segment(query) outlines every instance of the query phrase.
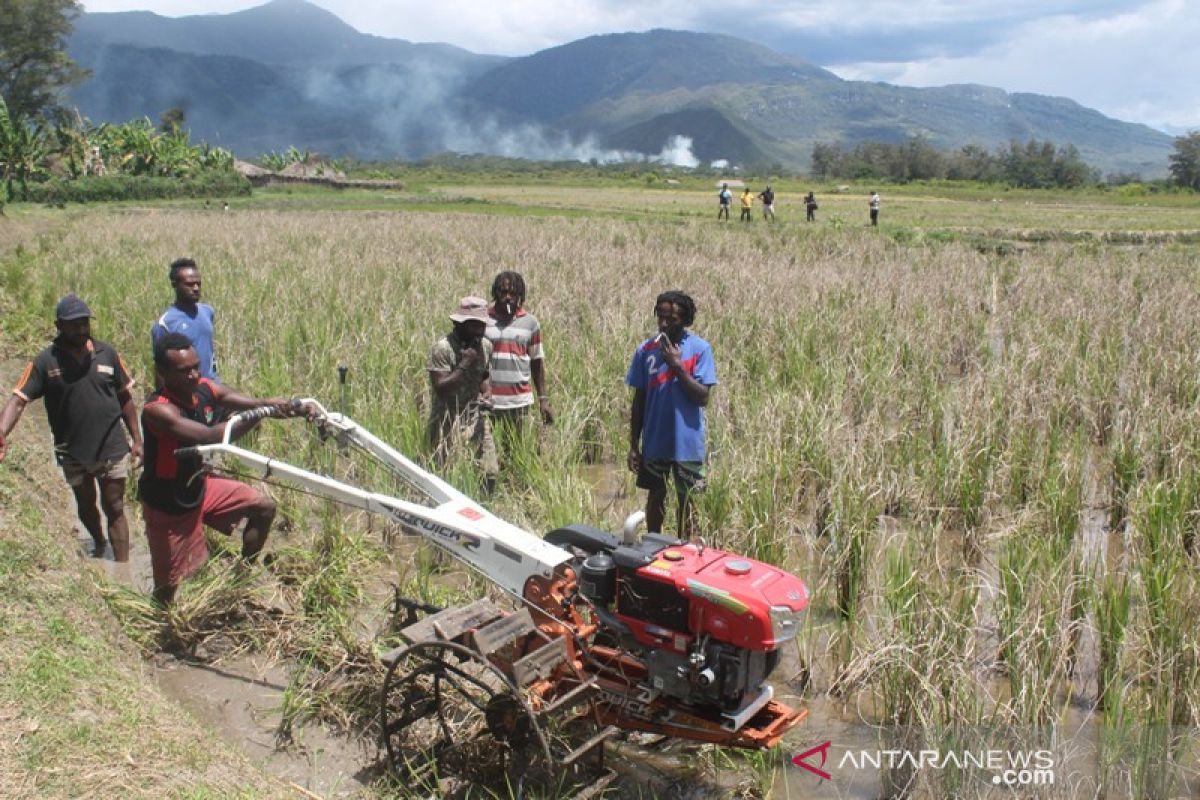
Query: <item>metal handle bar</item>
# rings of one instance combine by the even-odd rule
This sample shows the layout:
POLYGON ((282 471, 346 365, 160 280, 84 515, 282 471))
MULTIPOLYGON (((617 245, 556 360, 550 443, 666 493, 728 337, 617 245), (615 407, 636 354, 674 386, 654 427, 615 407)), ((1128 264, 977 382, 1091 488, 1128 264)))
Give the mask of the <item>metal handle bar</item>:
MULTIPOLYGON (((276 405, 264 405, 252 409, 240 412, 230 417, 223 431, 222 444, 230 444, 233 431, 237 423, 244 420, 250 422, 269 417, 280 418, 284 416, 276 405)), ((292 398, 287 402, 293 411, 297 412, 310 402, 318 411, 318 417, 323 418, 328 415, 325 409, 317 400, 310 398, 292 398)))
MULTIPOLYGON (((262 419, 268 417, 282 417, 276 406, 264 405, 235 414, 228 419, 223 434, 221 444, 229 445, 233 429, 237 422, 243 420, 250 421, 262 419)), ((293 409, 298 410, 307 404, 311 404, 317 411, 317 418, 324 420, 327 416, 327 411, 320 402, 312 398, 292 398, 289 403, 293 409)), ((197 446, 187 446, 176 449, 174 454, 178 458, 188 459, 196 456, 201 452, 197 446)))

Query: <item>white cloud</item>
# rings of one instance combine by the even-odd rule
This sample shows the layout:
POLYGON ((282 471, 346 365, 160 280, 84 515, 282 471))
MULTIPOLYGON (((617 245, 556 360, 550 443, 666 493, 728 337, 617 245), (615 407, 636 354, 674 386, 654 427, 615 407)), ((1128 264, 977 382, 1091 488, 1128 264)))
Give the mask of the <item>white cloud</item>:
POLYGON ((932 58, 904 63, 860 62, 832 67, 837 74, 848 79, 879 80, 913 86, 934 86, 952 83, 978 83, 1019 91, 1066 97, 1118 119, 1141 122, 1173 133, 1200 126, 1200 83, 1191 77, 1200 73, 1200 16, 1195 5, 1179 0, 1164 0, 1145 4, 1137 11, 1091 20, 1070 16, 1049 17, 1021 25, 1009 39, 969 56, 932 58))

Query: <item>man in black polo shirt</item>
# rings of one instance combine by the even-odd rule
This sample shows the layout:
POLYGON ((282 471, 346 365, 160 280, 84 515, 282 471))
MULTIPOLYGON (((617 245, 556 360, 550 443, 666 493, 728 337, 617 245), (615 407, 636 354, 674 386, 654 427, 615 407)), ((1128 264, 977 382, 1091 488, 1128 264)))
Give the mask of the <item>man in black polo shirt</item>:
POLYGON ((141 463, 143 444, 134 401, 130 390, 134 383, 120 356, 110 345, 90 338, 91 311, 83 300, 72 294, 61 299, 56 308, 57 339, 28 364, 0 415, 0 462, 6 455, 6 437, 16 425, 28 403, 42 397, 53 436, 57 460, 76 499, 79 518, 94 541, 93 557, 103 557, 107 544, 97 507, 97 496, 106 518, 115 561, 129 560, 129 536, 123 501, 128 468, 126 455, 132 452, 133 469, 141 463), (121 427, 122 421, 132 440, 132 449, 121 427))

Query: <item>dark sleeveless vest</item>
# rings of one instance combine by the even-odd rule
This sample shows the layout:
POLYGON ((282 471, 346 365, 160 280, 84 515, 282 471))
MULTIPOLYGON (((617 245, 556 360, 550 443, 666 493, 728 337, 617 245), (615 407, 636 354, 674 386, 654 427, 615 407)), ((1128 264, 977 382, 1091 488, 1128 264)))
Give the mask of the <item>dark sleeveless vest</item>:
POLYGON ((175 457, 175 450, 193 443, 183 443, 165 434, 156 433, 145 423, 145 409, 159 403, 173 404, 183 417, 210 427, 220 419, 212 383, 207 379, 202 378, 194 396, 195 402, 191 410, 180 405, 160 390, 153 393, 146 400, 143 412, 142 424, 144 440, 144 467, 138 484, 141 500, 156 510, 170 514, 187 514, 199 508, 203 499, 206 482, 206 477, 199 458, 185 459, 175 457))

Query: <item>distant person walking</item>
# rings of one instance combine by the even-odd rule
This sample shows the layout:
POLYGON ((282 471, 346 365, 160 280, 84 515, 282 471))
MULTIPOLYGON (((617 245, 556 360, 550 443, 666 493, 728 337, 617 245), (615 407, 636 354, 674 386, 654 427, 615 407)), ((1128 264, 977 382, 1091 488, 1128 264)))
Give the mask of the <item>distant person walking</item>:
POLYGON ((741 210, 740 221, 747 222, 752 220, 751 211, 754 197, 749 187, 745 187, 741 197, 741 210))
POLYGON ((726 183, 722 183, 718 196, 719 203, 718 220, 722 219, 729 220, 730 216, 730 208, 732 200, 732 195, 726 183))
POLYGON ((93 539, 93 557, 104 557, 107 542, 97 507, 97 498, 104 513, 115 562, 129 561, 129 533, 123 503, 129 466, 125 457, 132 452, 132 467, 136 469, 143 457, 143 442, 131 389, 135 385, 121 357, 109 344, 90 338, 91 311, 83 300, 71 293, 60 300, 55 310, 58 335, 51 346, 41 352, 28 364, 0 415, 0 462, 6 457, 6 436, 13 430, 28 403, 42 397, 53 437, 57 461, 76 499, 78 518, 93 539), (126 440, 126 430, 133 446, 126 440))
POLYGON ((775 217, 774 205, 775 199, 775 194, 770 184, 757 196, 761 200, 763 207, 763 216, 765 220, 769 222, 774 221, 775 217))
POLYGON ((811 191, 805 196, 806 219, 807 222, 815 221, 815 213, 818 208, 818 204, 812 191, 811 191))
POLYGON ((213 381, 219 381, 213 343, 215 312, 211 306, 200 302, 201 292, 201 277, 195 261, 190 258, 178 258, 169 266, 169 279, 175 293, 175 300, 158 319, 151 328, 151 340, 152 346, 166 333, 182 333, 190 339, 200 361, 200 376, 213 381))
POLYGON ((870 224, 873 226, 877 226, 881 202, 879 194, 874 191, 871 194, 869 201, 870 217, 870 224))

